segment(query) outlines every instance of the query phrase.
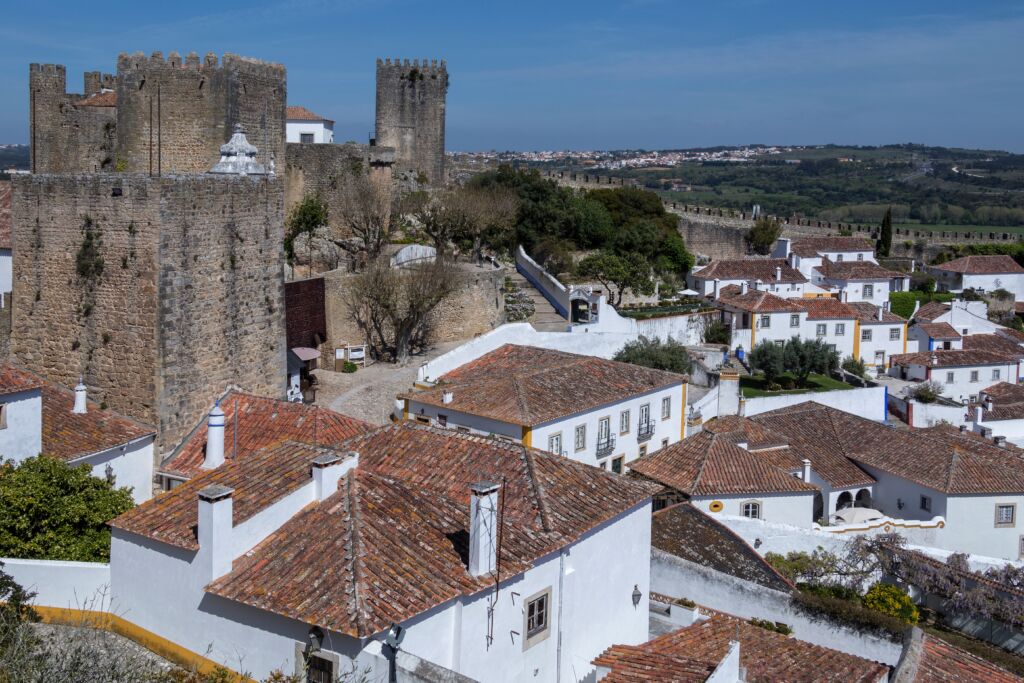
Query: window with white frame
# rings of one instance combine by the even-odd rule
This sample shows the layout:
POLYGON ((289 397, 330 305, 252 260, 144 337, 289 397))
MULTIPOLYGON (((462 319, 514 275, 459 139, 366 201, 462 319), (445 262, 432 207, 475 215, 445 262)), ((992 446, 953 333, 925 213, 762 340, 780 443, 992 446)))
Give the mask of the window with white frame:
POLYGON ((531 596, 524 601, 524 623, 523 627, 524 637, 523 649, 525 650, 546 639, 550 633, 551 599, 551 589, 548 588, 531 596))
POLYGON ((800 323, 800 319, 799 314, 790 314, 790 327, 799 327, 800 323))
POLYGON ((891 328, 889 331, 889 337, 890 341, 897 341, 901 339, 901 332, 899 328, 891 328))
POLYGON ((970 382, 974 383, 979 381, 979 371, 975 370, 971 370, 973 371, 970 371, 970 382))
POLYGON ((816 324, 816 336, 821 337, 826 336, 827 332, 827 324, 816 324))
POLYGON ((760 316, 760 324, 761 328, 770 328, 770 319, 771 319, 770 315, 765 314, 760 316))
POLYGON ((946 384, 953 384, 955 381, 955 373, 951 371, 946 373, 946 384))
POLYGON ((586 424, 575 426, 574 437, 574 447, 576 451, 580 451, 586 449, 586 424))
POLYGON ((671 397, 663 397, 661 403, 661 419, 665 420, 671 417, 671 397))
POLYGON ((872 341, 872 330, 867 328, 863 328, 861 332, 861 341, 872 341))
POLYGON ((864 259, 864 254, 862 253, 858 253, 857 256, 857 261, 863 261, 864 259))
POLYGON ((620 412, 620 434, 628 434, 630 431, 630 425, 631 419, 630 410, 624 410, 620 412))
POLYGON ((761 519, 761 503, 756 501, 749 501, 742 503, 741 514, 745 517, 753 519, 761 519))
POLYGON ((873 284, 864 284, 863 287, 862 294, 864 298, 873 298, 873 284))
POLYGON ((995 527, 1011 527, 1015 526, 1015 514, 1016 504, 997 504, 995 508, 995 527))
POLYGON ((994 380, 999 380, 1000 378, 1000 370, 998 369, 993 369, 991 375, 991 379, 994 380))
POLYGON ((305 144, 311 144, 315 141, 313 133, 300 133, 300 143, 305 144))
POLYGON ((845 336, 845 323, 837 323, 835 326, 835 336, 845 336))
POLYGON ((548 451, 557 455, 561 455, 562 451, 562 435, 560 432, 555 434, 550 435, 548 439, 548 451))

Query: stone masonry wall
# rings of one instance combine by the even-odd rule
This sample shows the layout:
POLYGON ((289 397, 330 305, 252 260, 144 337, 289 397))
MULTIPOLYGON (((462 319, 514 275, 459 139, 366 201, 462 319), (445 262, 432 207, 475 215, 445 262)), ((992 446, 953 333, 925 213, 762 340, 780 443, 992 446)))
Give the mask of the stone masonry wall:
POLYGON ((425 173, 429 184, 440 185, 445 183, 445 117, 448 77, 445 61, 405 60, 377 59, 376 71, 376 144, 396 149, 396 166, 400 169, 425 173))
POLYGON ((93 72, 85 75, 85 94, 66 93, 66 71, 64 66, 51 64, 31 64, 29 74, 30 91, 29 96, 30 119, 31 169, 37 173, 93 172, 113 168, 116 115, 112 107, 75 106, 76 102, 96 91, 90 91, 109 81, 110 77, 93 72))
POLYGON ((270 396, 283 397, 285 366, 283 284, 283 192, 278 179, 204 175, 156 178, 133 174, 37 175, 14 179, 14 271, 12 355, 53 381, 72 387, 83 376, 92 397, 126 414, 159 427, 158 453, 172 447, 204 414, 213 400, 231 385, 270 396))

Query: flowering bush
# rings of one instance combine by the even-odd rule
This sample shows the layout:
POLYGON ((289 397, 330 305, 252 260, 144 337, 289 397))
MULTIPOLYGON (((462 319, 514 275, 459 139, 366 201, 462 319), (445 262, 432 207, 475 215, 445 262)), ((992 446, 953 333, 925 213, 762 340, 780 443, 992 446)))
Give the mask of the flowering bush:
POLYGON ((908 594, 901 589, 891 584, 876 583, 868 590, 863 599, 863 604, 869 608, 896 618, 908 624, 917 624, 919 617, 918 610, 908 594))

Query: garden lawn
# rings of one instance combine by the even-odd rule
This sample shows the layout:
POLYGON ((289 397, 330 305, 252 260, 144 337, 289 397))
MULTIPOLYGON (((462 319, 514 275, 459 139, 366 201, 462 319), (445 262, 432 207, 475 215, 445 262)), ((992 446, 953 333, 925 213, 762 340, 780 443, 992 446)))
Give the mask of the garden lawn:
MULTIPOLYGON (((853 389, 853 387, 845 383, 823 375, 812 374, 808 376, 807 387, 793 390, 769 391, 765 389, 766 382, 763 376, 745 376, 740 378, 740 385, 742 393, 745 398, 791 394, 801 394, 810 392, 853 389)), ((786 379, 794 379, 793 374, 785 373, 780 376, 780 384, 784 384, 786 379)))

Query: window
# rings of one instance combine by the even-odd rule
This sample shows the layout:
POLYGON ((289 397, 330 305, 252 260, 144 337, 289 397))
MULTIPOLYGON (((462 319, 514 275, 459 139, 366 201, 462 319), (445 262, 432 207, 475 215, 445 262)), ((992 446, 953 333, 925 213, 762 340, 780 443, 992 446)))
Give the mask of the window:
POLYGON ((955 380, 955 373, 953 372, 947 372, 946 375, 946 384, 953 384, 955 380))
POLYGON ((743 516, 752 519, 761 519, 761 505, 759 502, 751 501, 742 503, 741 510, 743 516))
POLYGON ((430 418, 426 416, 422 415, 416 415, 415 418, 416 422, 423 424, 430 425, 430 418))
POLYGON ((842 255, 841 253, 836 255, 836 262, 838 263, 843 261, 843 253, 842 255))
POLYGON ((577 452, 586 448, 586 425, 578 425, 575 427, 574 438, 574 447, 577 452))
POLYGON ((644 426, 649 426, 650 422, 650 404, 641 404, 639 411, 639 429, 643 430, 644 426))
POLYGON ((550 611, 551 589, 549 588, 526 599, 524 613, 524 650, 546 639, 550 631, 550 611))
POLYGON ((799 327, 800 323, 800 319, 799 314, 790 314, 790 327, 799 327))
POLYGON ((932 501, 930 496, 920 495, 920 509, 927 512, 932 512, 932 501))
POLYGON ((668 438, 664 438, 661 442, 661 447, 664 448, 668 447, 669 443, 669 439, 668 438))
POLYGON ((442 414, 438 414, 437 418, 438 422, 441 427, 446 427, 447 425, 447 415, 442 414))
POLYGON ((314 133, 300 133, 300 143, 307 144, 314 143, 314 133))
POLYGON ((646 456, 648 451, 647 444, 642 444, 639 446, 638 455, 640 457, 644 457, 646 456))
POLYGON ((993 369, 991 375, 991 379, 994 380, 999 380, 1000 378, 1000 370, 998 369, 993 369))
POLYGON ((306 683, 334 683, 337 679, 335 672, 335 662, 319 654, 310 654, 306 659, 306 666, 305 679, 306 683))
POLYGON ((857 256, 857 261, 863 261, 864 259, 864 254, 862 253, 858 253, 857 256))
POLYGON ((862 341, 868 341, 868 342, 872 341, 872 329, 862 329, 862 341))
POLYGON ((622 474, 624 467, 624 456, 619 456, 612 459, 611 464, 611 471, 616 474, 622 474))
POLYGON ((979 371, 973 369, 970 373, 970 382, 974 383, 979 381, 979 371))
MULTIPOLYGON (((597 447, 599 451, 603 448, 609 449, 614 448, 614 442, 611 438, 610 425, 610 417, 603 417, 599 419, 597 438, 597 447)), ((598 453, 600 455, 606 455, 607 451, 598 453)))
POLYGON ((845 324, 841 323, 837 323, 835 327, 835 332, 836 336, 845 336, 845 324))
POLYGON ((628 434, 630 430, 630 410, 625 410, 620 412, 620 434, 628 434))
POLYGON ((899 328, 891 328, 889 331, 889 337, 890 341, 897 341, 901 339, 901 332, 899 328))
POLYGON ((1019 540, 1019 559, 1024 559, 1024 536, 1021 536, 1019 540))
POLYGON ((816 336, 821 337, 826 336, 827 332, 827 324, 816 324, 816 336))
POLYGON ((1015 504, 997 504, 995 508, 995 527, 1011 527, 1015 526, 1015 504))
POLYGON ((769 315, 761 315, 760 318, 760 324, 761 328, 770 328, 770 319, 771 319, 769 315))
POLYGON ((784 340, 773 340, 773 343, 780 348, 784 346, 784 340))
POLYGON ((607 470, 608 466, 608 462, 609 461, 605 460, 600 462, 599 467, 603 470, 607 470))
POLYGON ((661 419, 665 420, 670 418, 671 414, 671 397, 663 397, 661 403, 661 419))
POLYGON ((868 299, 873 298, 873 285, 869 284, 865 284, 863 287, 862 294, 863 298, 868 299))
POLYGON ((8 408, 7 404, 0 404, 0 429, 6 429, 7 425, 7 416, 8 408))
POLYGON ((548 437, 548 451, 552 453, 560 455, 562 452, 562 437, 561 432, 548 437))
POLYGON ((466 427, 462 426, 457 426, 455 430, 459 433, 468 434, 470 433, 470 429, 466 427))

